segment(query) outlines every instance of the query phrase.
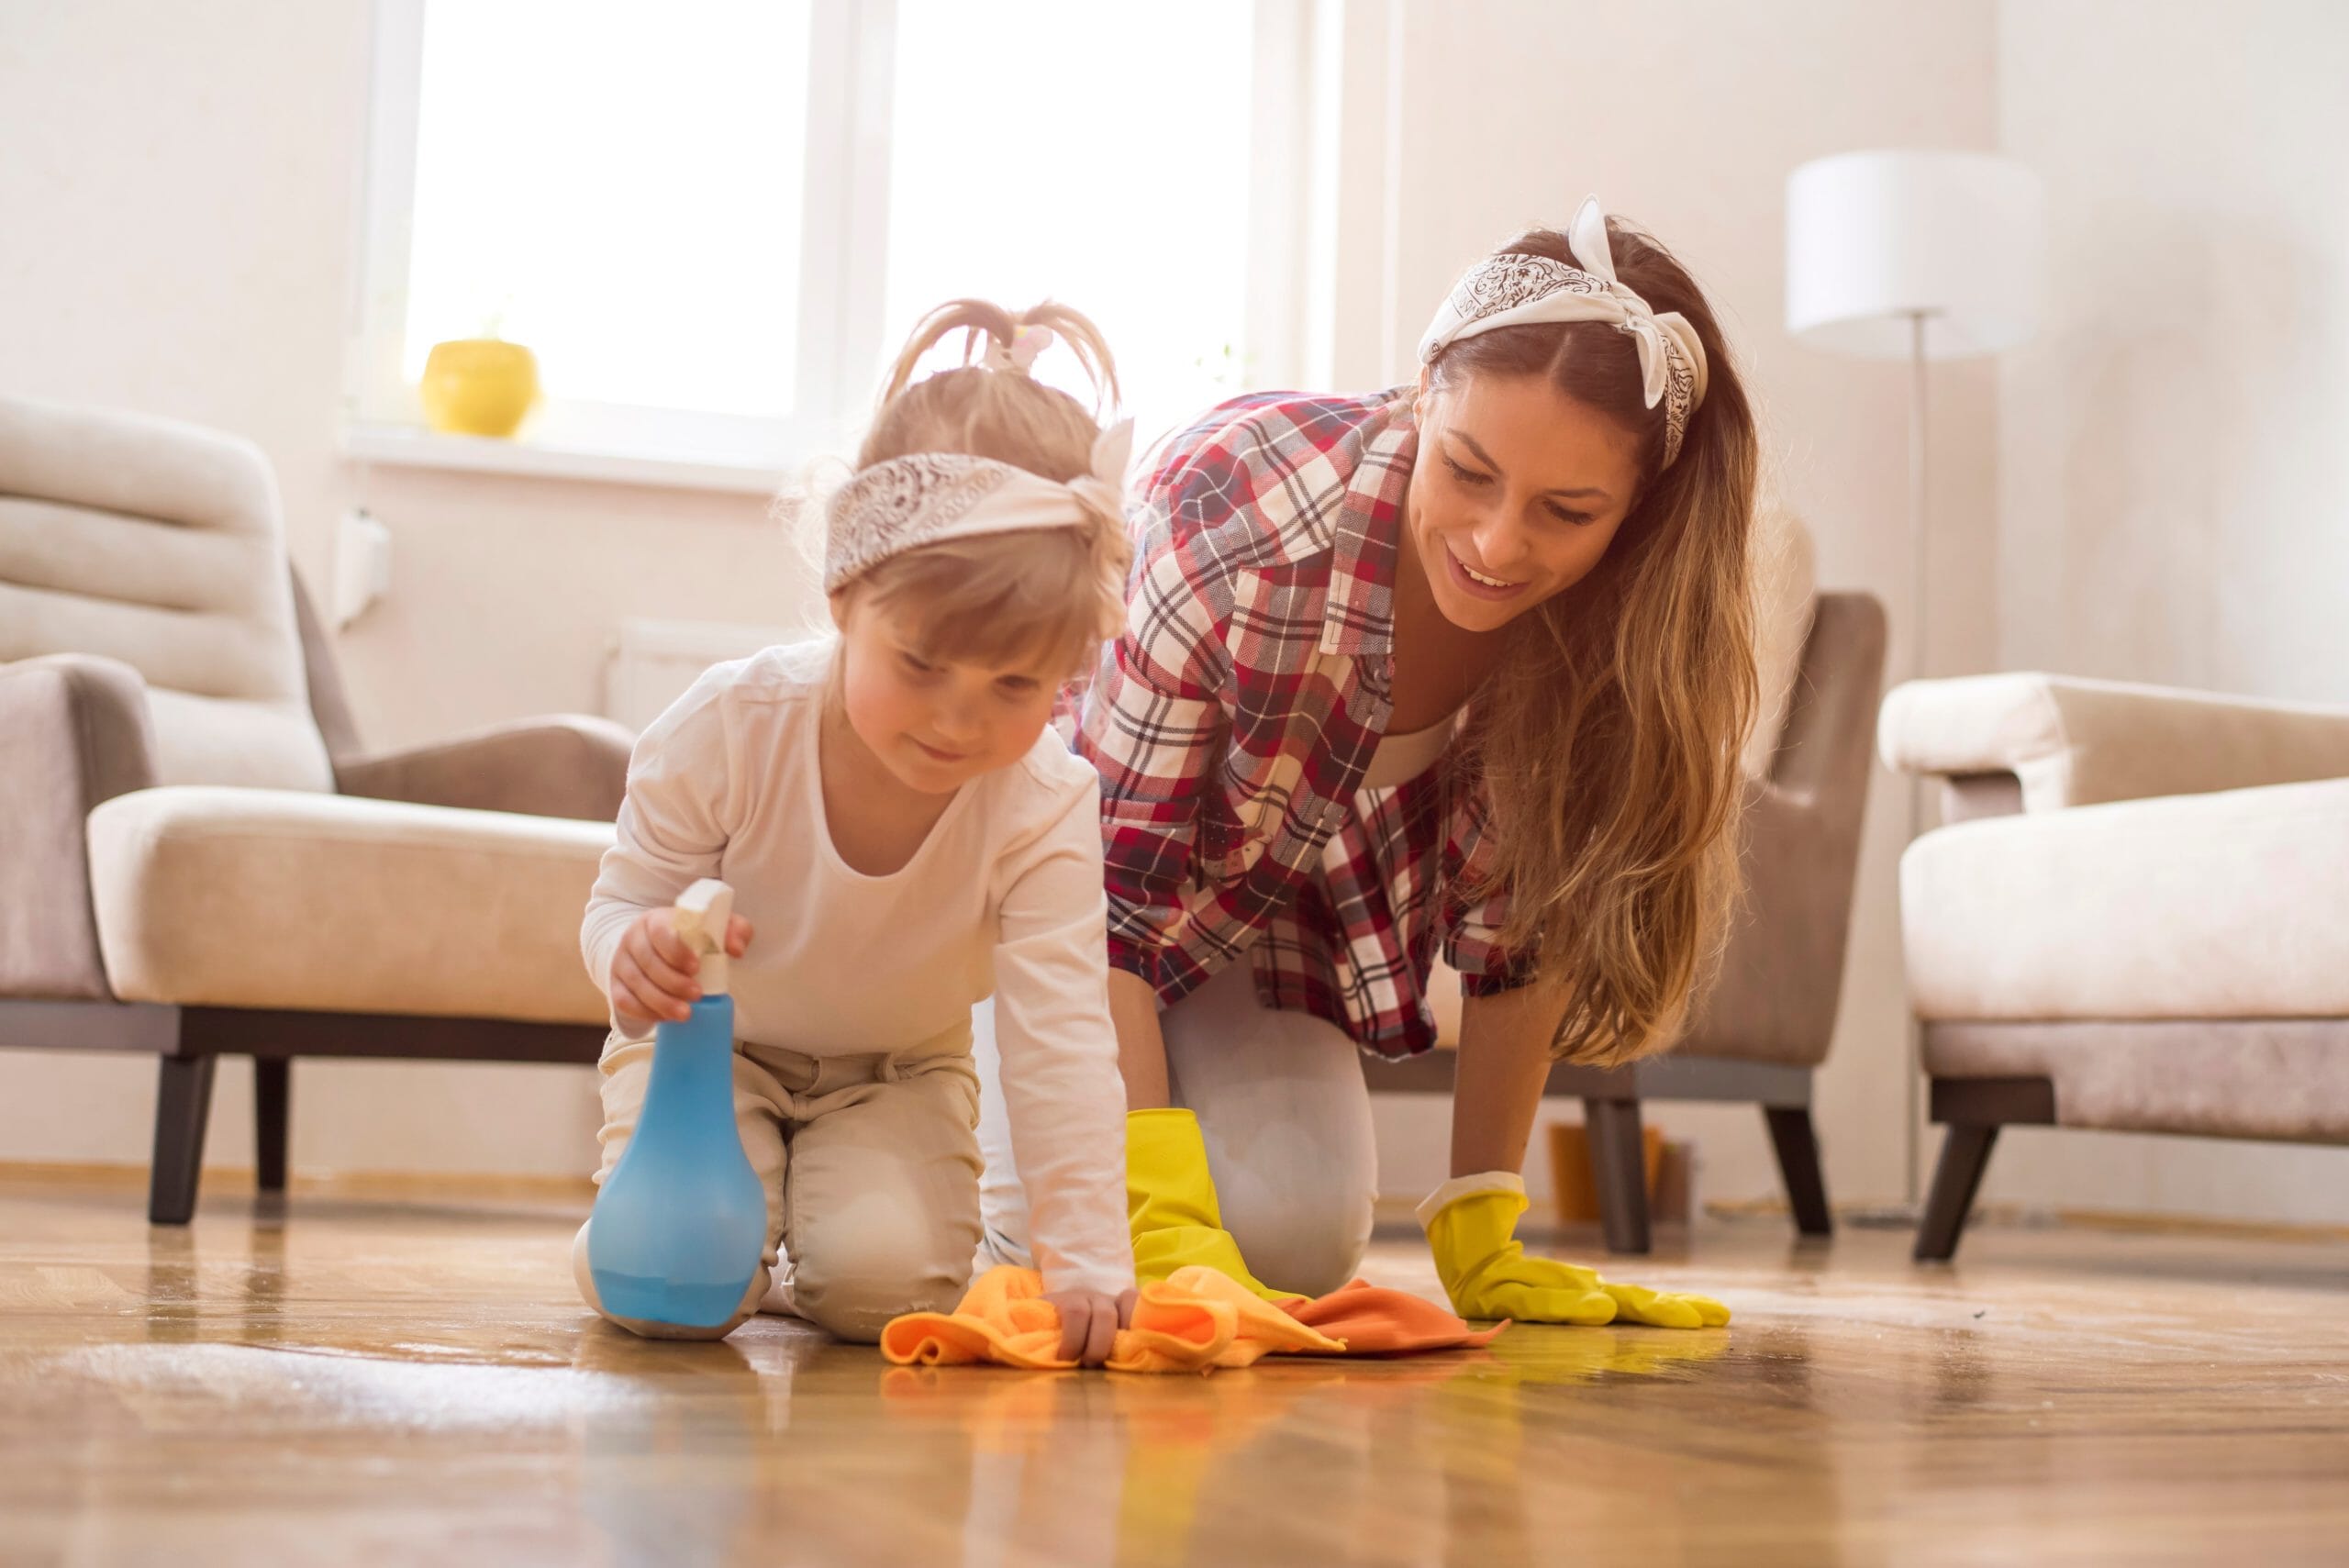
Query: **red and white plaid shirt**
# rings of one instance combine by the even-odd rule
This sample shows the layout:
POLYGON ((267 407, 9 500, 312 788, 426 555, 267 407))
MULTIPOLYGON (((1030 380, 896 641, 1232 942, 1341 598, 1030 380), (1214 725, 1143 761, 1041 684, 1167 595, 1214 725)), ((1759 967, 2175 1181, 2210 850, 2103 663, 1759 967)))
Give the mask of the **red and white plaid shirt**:
POLYGON ((1217 406, 1154 452, 1130 516, 1137 550, 1126 628, 1082 696, 1075 746, 1100 774, 1111 963, 1152 984, 1163 1006, 1180 999, 1224 964, 1252 950, 1261 1000, 1329 1019, 1369 1051, 1397 1057, 1430 1049, 1436 1034, 1424 997, 1437 936, 1469 995, 1493 994, 1522 982, 1495 941, 1507 915, 1505 895, 1471 904, 1450 895, 1488 865, 1487 803, 1480 784, 1455 790, 1448 810, 1438 768, 1392 790, 1361 786, 1391 714, 1393 584, 1417 437, 1408 387, 1361 399, 1269 393, 1217 406))

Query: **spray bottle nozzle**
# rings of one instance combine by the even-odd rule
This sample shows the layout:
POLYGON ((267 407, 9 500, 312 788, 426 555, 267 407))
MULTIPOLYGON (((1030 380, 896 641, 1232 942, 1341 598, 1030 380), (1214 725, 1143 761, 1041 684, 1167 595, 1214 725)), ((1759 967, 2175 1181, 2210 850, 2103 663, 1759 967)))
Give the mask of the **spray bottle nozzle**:
POLYGON ((735 894, 729 884, 716 879, 702 879, 693 884, 678 895, 673 906, 673 925, 677 935, 700 960, 697 980, 705 997, 724 995, 729 991, 728 957, 725 941, 735 894))

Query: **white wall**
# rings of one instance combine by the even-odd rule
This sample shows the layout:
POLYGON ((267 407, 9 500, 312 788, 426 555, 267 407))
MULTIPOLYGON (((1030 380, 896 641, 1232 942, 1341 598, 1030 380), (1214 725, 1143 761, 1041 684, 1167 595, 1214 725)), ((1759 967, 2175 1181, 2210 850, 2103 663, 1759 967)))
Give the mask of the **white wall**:
MULTIPOLYGON (((1808 157, 1864 145, 1987 147, 1995 140, 1994 37, 1989 0, 1889 6, 1855 0, 1670 0, 1631 7, 1496 0, 1399 6, 1355 0, 1346 47, 1349 128, 1400 111, 1393 167, 1380 135, 1351 145, 1336 206, 1341 274, 1328 292, 1334 373, 1351 385, 1401 375, 1424 317, 1461 264, 1529 219, 1562 220, 1590 189, 1672 244, 1714 291, 1766 417, 1777 482, 1817 530, 1822 583, 1872 588, 1895 608, 1894 668, 1904 667, 1904 372, 1797 349, 1780 330, 1783 176, 1808 157)), ((330 519, 362 483, 335 450, 368 64, 363 0, 228 0, 195 9, 122 0, 0 1, 0 382, 30 394, 143 408, 224 426, 258 439, 278 465, 296 562, 322 581, 330 519)), ((360 721, 374 740, 406 742, 493 717, 596 706, 602 647, 621 613, 763 622, 792 613, 792 560, 751 498, 376 470, 365 497, 395 535, 392 595, 340 639, 360 721)), ((582 1164, 595 1114, 584 1072, 315 1063, 301 1069, 294 1156, 298 1165, 571 1171, 582 1164)), ((1822 1086, 1824 1133, 1835 1195, 1882 1200, 1901 1192, 1902 1019, 1890 886, 1900 801, 1882 779, 1870 827, 1843 1021, 1822 1086)), ((1991 373, 1955 365, 1936 382, 1938 670, 1989 665, 1995 554, 1991 373)), ((143 1160, 152 1086, 146 1063, 0 1053, 0 1157, 143 1160)), ((1758 1119, 1751 1111, 1665 1106, 1655 1119, 1702 1142, 1710 1195, 1758 1195, 1775 1189, 1758 1119)), ((1393 1188, 1413 1195, 1442 1175, 1441 1107, 1389 1100, 1381 1106, 1393 1188)), ((244 1080, 225 1073, 213 1157, 246 1162, 244 1080)))
MULTIPOLYGON (((2278 0, 2224 11, 2185 0, 2006 0, 1998 14, 1999 142, 2045 178, 2050 218, 2049 317, 2033 342, 2001 360, 1998 373, 1999 664, 2349 705, 2349 9, 2329 0, 2278 0)), ((2043 1203, 2349 1223, 2349 1153, 2323 1149, 2044 1133, 2010 1135, 1989 1171, 1989 1195, 2043 1203)))

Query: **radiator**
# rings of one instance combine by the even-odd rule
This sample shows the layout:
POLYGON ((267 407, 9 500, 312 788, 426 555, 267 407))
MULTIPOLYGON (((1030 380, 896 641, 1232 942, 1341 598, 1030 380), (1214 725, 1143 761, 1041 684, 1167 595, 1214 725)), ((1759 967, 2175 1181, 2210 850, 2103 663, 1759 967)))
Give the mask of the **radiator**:
POLYGON ((777 643, 796 640, 805 635, 782 627, 623 617, 610 652, 606 673, 606 714, 640 731, 679 697, 704 671, 713 664, 743 657, 777 643))

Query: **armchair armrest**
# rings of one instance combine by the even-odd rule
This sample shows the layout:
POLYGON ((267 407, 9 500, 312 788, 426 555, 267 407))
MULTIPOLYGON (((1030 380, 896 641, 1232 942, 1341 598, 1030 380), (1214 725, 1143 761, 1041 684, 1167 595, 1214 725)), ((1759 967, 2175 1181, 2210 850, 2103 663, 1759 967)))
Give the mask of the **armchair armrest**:
POLYGON ((0 996, 104 1000, 111 995, 97 940, 90 891, 84 818, 98 803, 155 783, 152 728, 144 680, 134 668, 115 660, 83 654, 61 654, 0 663, 0 829, 8 848, 0 857, 0 996))
POLYGON ((1889 694, 1878 717, 1878 748, 1885 763, 1898 771, 1960 779, 2009 774, 2019 783, 2021 809, 2035 812, 2085 805, 2349 776, 2349 709, 2025 673, 1911 682, 1889 694))
POLYGON ((623 795, 633 738, 625 727, 597 717, 562 715, 513 721, 419 747, 340 761, 336 767, 338 790, 346 795, 423 804, 610 822, 616 818, 623 795))

